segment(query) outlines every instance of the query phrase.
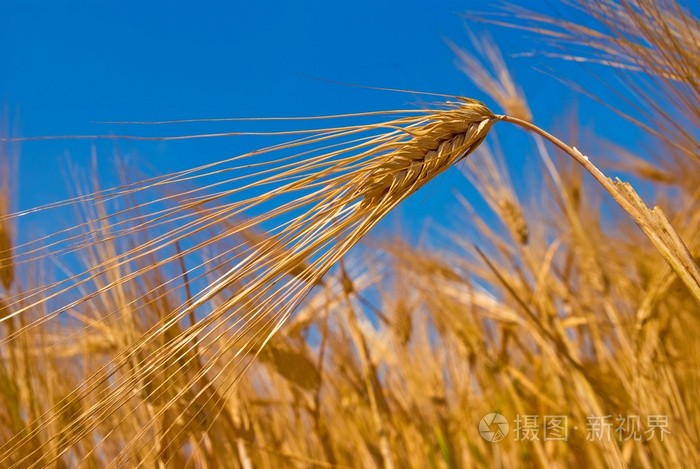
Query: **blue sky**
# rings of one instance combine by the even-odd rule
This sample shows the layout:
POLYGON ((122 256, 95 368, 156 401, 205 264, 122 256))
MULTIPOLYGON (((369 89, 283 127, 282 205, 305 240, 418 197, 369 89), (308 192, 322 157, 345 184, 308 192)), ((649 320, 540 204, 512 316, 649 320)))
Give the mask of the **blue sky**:
MULTIPOLYGON (((100 121, 308 115, 413 107, 423 99, 413 95, 369 90, 328 82, 332 81, 462 95, 486 99, 455 66, 454 56, 444 40, 468 47, 468 28, 493 34, 506 55, 542 49, 542 44, 524 40, 521 33, 467 23, 459 14, 483 6, 483 2, 467 1, 240 2, 234 1, 165 2, 0 0, 0 53, 4 60, 0 83, 0 100, 5 110, 4 126, 17 136, 124 133, 119 127, 94 123, 100 121)), ((110 162, 117 153, 152 175, 184 168, 240 153, 266 142, 237 138, 164 143, 67 141, 26 142, 20 148, 19 188, 14 210, 65 198, 68 179, 65 170, 68 159, 77 167, 88 167, 93 144, 104 173, 110 172, 110 162)), ((600 106, 581 98, 551 78, 533 69, 543 63, 538 59, 507 59, 519 83, 526 91, 538 124, 554 129, 573 108, 585 126, 630 142, 635 140, 633 129, 606 113, 606 122, 598 122, 600 106)), ((465 179, 450 173, 398 211, 402 223, 407 220, 413 233, 429 218, 448 222, 454 206, 453 189, 468 190, 465 179)), ((517 184, 526 191, 527 178, 518 176, 526 166, 519 131, 504 130, 505 144, 517 184)), ((600 85, 580 65, 547 61, 547 65, 593 90, 600 85)), ((138 133, 237 130, 239 124, 226 123, 162 129, 132 127, 127 130, 138 133)))

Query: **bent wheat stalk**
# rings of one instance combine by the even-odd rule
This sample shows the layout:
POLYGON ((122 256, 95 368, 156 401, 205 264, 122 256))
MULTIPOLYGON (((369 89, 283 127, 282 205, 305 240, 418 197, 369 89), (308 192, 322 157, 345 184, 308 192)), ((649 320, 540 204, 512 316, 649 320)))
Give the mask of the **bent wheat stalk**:
POLYGON ((696 301, 700 304, 700 270, 684 242, 666 218, 659 206, 649 209, 630 184, 617 179, 615 182, 606 176, 584 155, 576 147, 570 147, 552 135, 529 122, 518 118, 503 115, 498 117, 501 121, 513 123, 531 132, 538 134, 558 147, 580 164, 602 185, 626 213, 630 215, 670 266, 686 286, 696 301))
MULTIPOLYGON (((149 422, 128 434, 127 443, 110 456, 114 465, 127 464, 134 458, 153 458, 158 449, 151 444, 159 421, 171 422, 161 433, 172 432, 176 421, 194 421, 202 413, 223 412, 227 395, 262 348, 320 280, 364 235, 398 204, 455 163, 473 153, 497 121, 511 122, 543 136, 581 163, 633 217, 700 303, 700 275, 684 244, 657 209, 650 212, 628 187, 609 180, 582 155, 532 124, 510 116, 498 116, 477 100, 461 98, 442 109, 374 124, 307 131, 307 135, 294 142, 154 180, 152 185, 142 184, 80 196, 72 203, 88 203, 97 213, 98 223, 86 223, 41 239, 60 253, 83 249, 98 251, 85 271, 9 299, 9 312, 0 322, 44 307, 51 311, 18 329, 6 342, 63 314, 113 303, 102 320, 137 318, 148 313, 151 302, 177 293, 176 280, 205 284, 177 307, 171 307, 141 331, 134 329, 108 362, 91 373, 81 385, 37 419, 26 432, 14 436, 0 448, 0 466, 21 467, 32 461, 54 462, 97 428, 100 440, 82 458, 86 461, 128 416, 147 405, 149 422), (197 179, 204 182, 202 187, 106 212, 103 205, 151 189, 197 179), (184 260, 193 263, 184 273, 163 281, 157 270, 184 260), (75 408, 70 428, 61 438, 51 432, 59 416, 75 408), (265 162, 250 159, 265 152, 301 148, 305 150, 265 162), (158 234, 139 243, 131 243, 132 237, 153 228, 158 234), (44 444, 27 451, 27 442, 40 437, 44 444), (171 332, 188 319, 193 321, 179 333, 171 332), (155 275, 155 279, 144 288, 139 282, 155 275), (236 175, 225 180, 210 178, 231 173, 236 175), (249 236, 252 229, 266 233, 262 236, 249 236)), ((46 259, 36 243, 26 243, 11 254, 7 248, 0 253, 19 263, 46 259)), ((99 318, 83 328, 99 330, 99 318)), ((46 206, 47 210, 72 204, 67 202, 46 206)))

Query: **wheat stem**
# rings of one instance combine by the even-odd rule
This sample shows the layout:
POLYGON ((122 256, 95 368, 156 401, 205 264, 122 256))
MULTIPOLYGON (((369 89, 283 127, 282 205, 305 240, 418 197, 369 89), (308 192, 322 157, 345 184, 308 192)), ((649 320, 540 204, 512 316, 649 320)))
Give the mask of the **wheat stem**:
POLYGON ((612 196, 622 209, 630 215, 686 286, 696 301, 700 304, 700 269, 694 260, 687 246, 664 215, 660 207, 656 206, 652 209, 648 208, 640 197, 629 184, 618 179, 614 181, 601 172, 590 160, 577 149, 566 144, 546 131, 527 121, 512 116, 500 115, 498 120, 515 124, 546 139, 562 150, 585 168, 612 196))

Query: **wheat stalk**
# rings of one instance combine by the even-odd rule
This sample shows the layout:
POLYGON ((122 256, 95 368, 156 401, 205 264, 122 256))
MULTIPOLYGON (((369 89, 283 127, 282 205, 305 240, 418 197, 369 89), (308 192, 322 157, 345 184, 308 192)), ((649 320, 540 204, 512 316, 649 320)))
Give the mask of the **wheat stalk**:
POLYGON ((665 217, 660 207, 649 209, 630 185, 619 180, 613 181, 602 173, 590 160, 577 149, 569 146, 552 135, 531 123, 518 118, 506 116, 500 116, 500 120, 513 123, 543 137, 561 149, 589 172, 596 180, 614 199, 620 206, 638 225, 685 285, 698 303, 700 303, 700 269, 682 239, 665 217))

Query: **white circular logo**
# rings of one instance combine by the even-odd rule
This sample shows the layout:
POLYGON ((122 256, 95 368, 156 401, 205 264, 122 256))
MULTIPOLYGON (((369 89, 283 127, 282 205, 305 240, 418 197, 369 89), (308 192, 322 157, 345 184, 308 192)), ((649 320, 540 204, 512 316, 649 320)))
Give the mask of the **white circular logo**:
POLYGON ((509 431, 509 425, 506 417, 498 413, 489 413, 482 418, 479 424, 479 431, 481 435, 486 441, 493 442, 499 442, 505 438, 509 431))

